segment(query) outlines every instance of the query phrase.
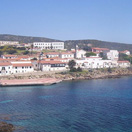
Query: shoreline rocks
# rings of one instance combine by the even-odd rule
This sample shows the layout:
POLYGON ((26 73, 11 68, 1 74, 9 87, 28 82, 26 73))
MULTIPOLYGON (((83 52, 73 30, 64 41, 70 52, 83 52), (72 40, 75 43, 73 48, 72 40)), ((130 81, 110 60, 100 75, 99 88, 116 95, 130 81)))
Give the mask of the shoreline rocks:
POLYGON ((0 132, 12 132, 16 129, 15 128, 12 124, 9 124, 5 122, 0 122, 0 132))
POLYGON ((116 69, 112 69, 111 73, 110 71, 109 73, 107 69, 93 69, 92 71, 88 71, 87 69, 87 71, 77 72, 66 72, 50 73, 52 72, 47 73, 43 72, 39 72, 24 74, 22 75, 18 74, 11 76, 1 76, 0 79, 3 80, 12 80, 16 79, 20 80, 29 79, 36 79, 49 78, 58 79, 63 81, 70 80, 81 80, 86 79, 84 80, 98 79, 115 78, 120 78, 122 76, 127 76, 132 75, 132 69, 122 68, 124 69, 118 68, 114 68, 116 69))

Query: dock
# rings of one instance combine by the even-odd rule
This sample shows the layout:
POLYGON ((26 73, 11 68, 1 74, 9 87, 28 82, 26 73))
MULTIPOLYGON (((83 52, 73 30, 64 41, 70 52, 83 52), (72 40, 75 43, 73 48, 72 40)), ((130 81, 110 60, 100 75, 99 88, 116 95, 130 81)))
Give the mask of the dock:
POLYGON ((41 78, 39 79, 20 79, 6 80, 0 80, 0 86, 27 86, 42 85, 50 85, 58 83, 62 81, 62 80, 57 79, 53 78, 42 78, 44 79, 41 78))

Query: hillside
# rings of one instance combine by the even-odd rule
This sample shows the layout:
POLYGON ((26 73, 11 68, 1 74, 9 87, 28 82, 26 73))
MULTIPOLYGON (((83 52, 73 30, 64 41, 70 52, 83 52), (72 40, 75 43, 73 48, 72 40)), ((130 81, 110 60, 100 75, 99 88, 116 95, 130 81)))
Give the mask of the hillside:
POLYGON ((132 54, 132 44, 118 43, 114 42, 110 42, 95 40, 67 40, 69 41, 65 41, 65 48, 69 49, 74 48, 75 48, 75 45, 78 44, 79 48, 82 48, 87 47, 88 44, 92 44, 92 47, 97 47, 104 48, 115 49, 120 51, 124 50, 128 50, 131 51, 132 54))
POLYGON ((0 34, 0 41, 19 41, 21 43, 26 43, 39 42, 44 42, 42 41, 48 42, 50 42, 53 41, 51 42, 58 41, 60 40, 50 39, 51 38, 38 37, 24 36, 11 35, 5 34, 0 34))
MULTIPOLYGON (((68 49, 75 48, 76 43, 79 47, 80 48, 88 47, 87 46, 88 44, 92 44, 92 47, 98 47, 102 48, 102 47, 111 49, 115 49, 120 51, 124 50, 128 50, 131 51, 132 54, 132 44, 119 43, 113 42, 109 42, 97 40, 93 40, 87 39, 89 40, 70 40, 64 41, 65 43, 65 48, 68 49)), ((26 43, 39 42, 45 41, 46 42, 52 42, 59 41, 61 40, 52 39, 43 37, 39 37, 23 36, 12 35, 4 34, 0 34, 0 40, 7 41, 18 41, 22 43, 26 43)))

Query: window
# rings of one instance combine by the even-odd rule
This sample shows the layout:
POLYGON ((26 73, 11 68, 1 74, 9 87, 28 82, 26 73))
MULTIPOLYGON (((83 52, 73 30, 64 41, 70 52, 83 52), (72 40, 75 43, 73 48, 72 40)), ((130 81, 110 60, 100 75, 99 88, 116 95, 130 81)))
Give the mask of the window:
POLYGON ((2 67, 2 70, 5 70, 5 67, 2 67))

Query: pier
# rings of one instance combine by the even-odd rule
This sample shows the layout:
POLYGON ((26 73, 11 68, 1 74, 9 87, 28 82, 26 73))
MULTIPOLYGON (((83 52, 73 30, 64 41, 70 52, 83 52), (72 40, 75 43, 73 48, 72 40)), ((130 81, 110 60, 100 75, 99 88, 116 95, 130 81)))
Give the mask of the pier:
POLYGON ((0 80, 0 86, 24 86, 39 85, 50 85, 58 83, 62 81, 62 80, 57 79, 53 78, 42 78, 44 79, 41 78, 39 79, 20 79, 6 80, 0 80))

